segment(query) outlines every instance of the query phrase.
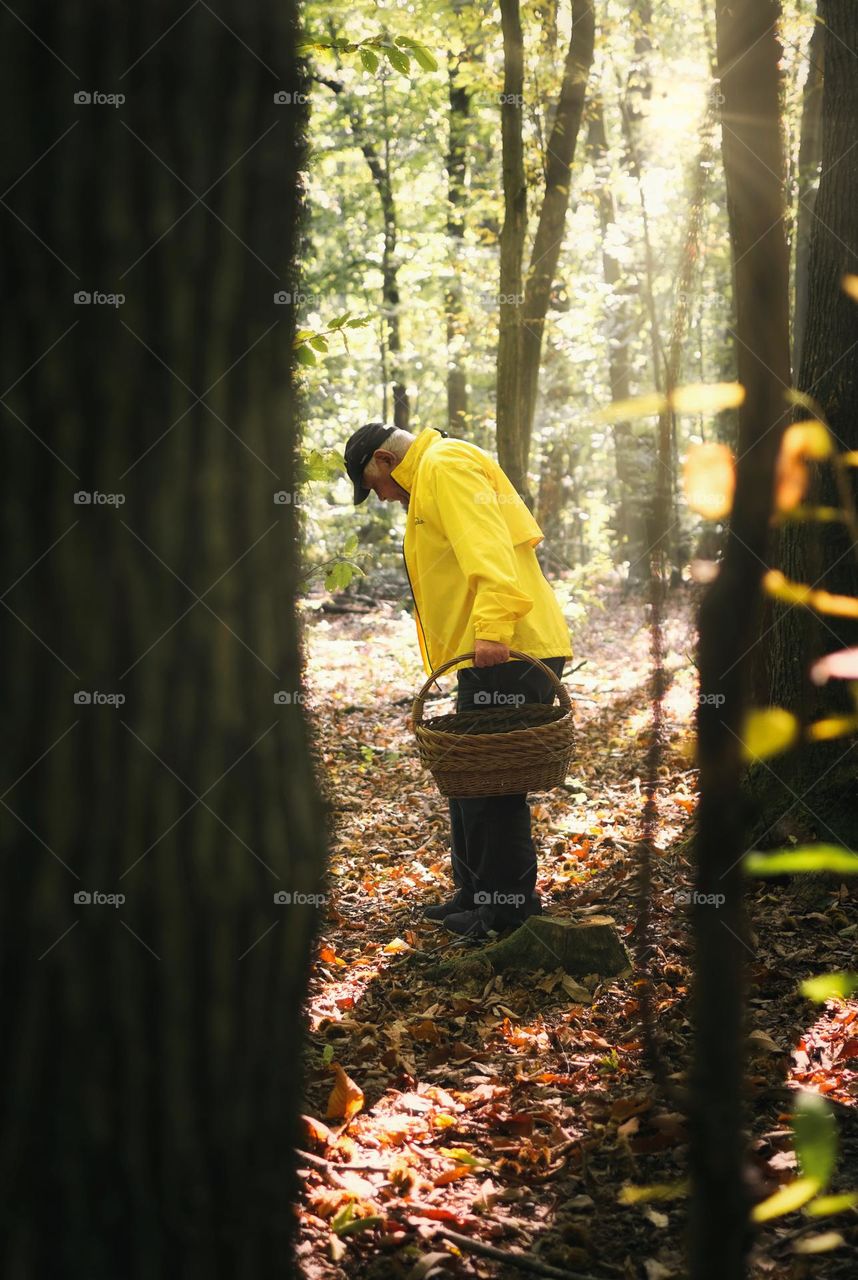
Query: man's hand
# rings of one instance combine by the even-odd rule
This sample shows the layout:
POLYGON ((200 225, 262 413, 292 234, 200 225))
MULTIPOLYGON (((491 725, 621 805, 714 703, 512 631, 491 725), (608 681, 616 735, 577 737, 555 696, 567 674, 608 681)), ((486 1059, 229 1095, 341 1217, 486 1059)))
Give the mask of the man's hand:
POLYGON ((508 661, 510 654, 509 647, 502 643, 488 640, 479 639, 475 640, 475 653, 474 666, 480 668, 494 666, 508 661))

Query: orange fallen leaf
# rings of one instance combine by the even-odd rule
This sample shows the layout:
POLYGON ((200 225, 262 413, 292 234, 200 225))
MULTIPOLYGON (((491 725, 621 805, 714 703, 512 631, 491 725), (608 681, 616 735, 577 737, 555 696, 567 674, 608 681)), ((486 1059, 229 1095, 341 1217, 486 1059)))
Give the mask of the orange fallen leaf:
POLYGON ((347 1075, 341 1065, 333 1063, 331 1069, 335 1075, 335 1082, 328 1100, 326 1115, 326 1119, 340 1119, 348 1121, 362 1109, 364 1102, 364 1094, 357 1084, 347 1075))

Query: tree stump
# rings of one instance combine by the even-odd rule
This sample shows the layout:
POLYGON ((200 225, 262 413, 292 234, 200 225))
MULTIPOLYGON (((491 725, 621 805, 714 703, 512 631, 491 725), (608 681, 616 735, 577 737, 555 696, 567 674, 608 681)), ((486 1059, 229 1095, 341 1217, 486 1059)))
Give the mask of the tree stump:
POLYGON ((509 937, 470 953, 446 959, 441 967, 445 971, 453 969, 459 974, 472 971, 475 976, 512 969, 528 971, 562 969, 575 978, 597 973, 600 977, 625 975, 631 968, 629 957, 610 916, 598 916, 582 921, 546 916, 532 916, 509 937))

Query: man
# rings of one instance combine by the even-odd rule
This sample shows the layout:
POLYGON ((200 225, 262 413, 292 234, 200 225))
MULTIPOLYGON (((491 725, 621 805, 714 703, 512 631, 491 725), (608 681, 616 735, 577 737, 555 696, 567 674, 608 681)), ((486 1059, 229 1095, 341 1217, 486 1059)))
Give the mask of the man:
MULTIPOLYGON (((565 659, 573 656, 568 627, 534 552, 544 534, 498 464, 479 447, 428 427, 414 433, 372 422, 353 433, 345 446, 345 462, 357 506, 373 492, 380 501, 399 501, 407 511, 403 552, 413 595, 419 645, 427 674, 448 659, 474 650, 475 658, 458 668, 457 710, 509 704, 511 700, 551 702, 554 690, 547 676, 529 663, 509 659, 510 648, 540 658, 561 677, 565 659)), ((542 909, 535 891, 537 866, 526 794, 450 799, 452 869, 456 892, 449 901, 426 908, 424 918, 442 922, 451 933, 478 939, 519 923, 542 909)))

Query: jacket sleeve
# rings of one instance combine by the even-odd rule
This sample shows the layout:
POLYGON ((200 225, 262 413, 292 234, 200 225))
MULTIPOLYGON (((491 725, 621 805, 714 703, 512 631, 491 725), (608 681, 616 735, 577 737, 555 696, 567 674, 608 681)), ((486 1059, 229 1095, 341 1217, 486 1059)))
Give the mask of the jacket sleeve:
POLYGON ((478 460, 460 456, 446 458, 444 466, 433 471, 431 488, 443 531, 474 596, 473 617, 475 639, 493 640, 508 645, 512 642, 515 622, 533 608, 533 599, 518 586, 514 546, 507 526, 499 510, 498 495, 478 460))

